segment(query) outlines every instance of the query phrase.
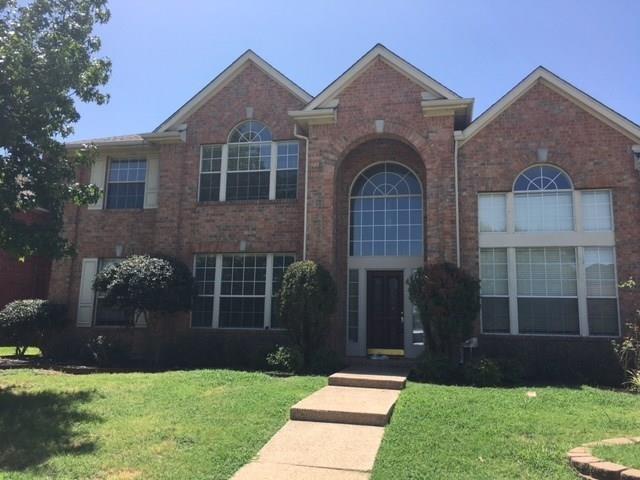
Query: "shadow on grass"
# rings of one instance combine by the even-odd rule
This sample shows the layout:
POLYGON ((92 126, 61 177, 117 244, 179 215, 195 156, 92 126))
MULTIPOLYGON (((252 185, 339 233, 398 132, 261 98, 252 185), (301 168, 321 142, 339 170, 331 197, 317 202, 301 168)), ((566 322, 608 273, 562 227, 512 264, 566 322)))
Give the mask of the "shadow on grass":
POLYGON ((68 454, 77 455, 93 452, 95 444, 74 431, 78 423, 98 421, 99 417, 78 409, 83 404, 90 401, 93 393, 85 391, 77 392, 30 392, 20 391, 10 386, 4 388, 0 387, 0 471, 20 470, 39 465, 54 455, 68 454))

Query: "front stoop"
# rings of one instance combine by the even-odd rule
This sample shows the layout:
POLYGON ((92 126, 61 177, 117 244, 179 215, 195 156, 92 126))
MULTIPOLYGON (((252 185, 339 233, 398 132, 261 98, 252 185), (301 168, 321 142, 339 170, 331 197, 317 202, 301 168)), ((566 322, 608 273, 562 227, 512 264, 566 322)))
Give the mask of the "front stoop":
POLYGON ((372 367, 354 367, 335 373, 329 377, 329 386, 336 386, 354 387, 365 388, 375 388, 395 390, 402 390, 405 386, 408 372, 406 369, 392 368, 379 369, 372 367))
POLYGON ((338 423, 358 425, 385 426, 389 422, 394 406, 399 395, 399 391, 373 388, 327 386, 304 399, 292 407, 290 413, 291 420, 338 423))
POLYGON ((234 475, 233 480, 283 480, 287 479, 306 480, 364 480, 369 479, 384 432, 384 427, 389 421, 401 389, 405 387, 407 371, 403 370, 373 369, 369 367, 354 367, 328 377, 330 384, 294 405, 290 412, 291 419, 261 450, 254 461, 244 466, 234 475))

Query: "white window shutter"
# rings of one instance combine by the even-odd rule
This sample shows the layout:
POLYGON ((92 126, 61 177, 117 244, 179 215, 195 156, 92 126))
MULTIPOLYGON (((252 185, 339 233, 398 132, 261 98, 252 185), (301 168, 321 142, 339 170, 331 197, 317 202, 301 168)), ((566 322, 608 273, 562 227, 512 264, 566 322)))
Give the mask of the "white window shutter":
POLYGON ((93 322, 93 316, 95 293, 93 289, 93 283, 97 273, 98 265, 98 258, 84 258, 82 261, 82 268, 76 325, 79 327, 90 327, 93 322))
MULTIPOLYGON (((103 157, 98 157, 92 165, 91 170, 90 179, 90 183, 97 185, 100 189, 104 191, 106 189, 105 184, 106 174, 107 160, 103 157)), ((88 209, 102 209, 104 204, 105 191, 100 198, 96 203, 88 205, 88 209)))
POLYGON ((158 208, 159 174, 159 158, 155 155, 147 156, 147 168, 145 189, 144 206, 145 209, 150 208, 158 208))

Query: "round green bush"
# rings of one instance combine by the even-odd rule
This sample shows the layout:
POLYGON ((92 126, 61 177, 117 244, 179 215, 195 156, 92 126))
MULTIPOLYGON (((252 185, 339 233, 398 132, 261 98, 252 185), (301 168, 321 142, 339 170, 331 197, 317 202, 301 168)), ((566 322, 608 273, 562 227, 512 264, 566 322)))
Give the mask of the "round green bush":
POLYGON ((335 312, 337 296, 335 283, 329 272, 321 266, 312 261, 300 261, 290 265, 284 275, 279 295, 280 301, 280 314, 282 321, 303 353, 307 365, 313 353, 323 346, 329 327, 329 318, 335 312))
POLYGON ((23 356, 28 346, 37 346, 46 356, 48 343, 54 333, 64 328, 67 319, 65 307, 42 299, 26 299, 13 301, 5 306, 0 312, 0 330, 3 336, 16 347, 16 356, 23 356))

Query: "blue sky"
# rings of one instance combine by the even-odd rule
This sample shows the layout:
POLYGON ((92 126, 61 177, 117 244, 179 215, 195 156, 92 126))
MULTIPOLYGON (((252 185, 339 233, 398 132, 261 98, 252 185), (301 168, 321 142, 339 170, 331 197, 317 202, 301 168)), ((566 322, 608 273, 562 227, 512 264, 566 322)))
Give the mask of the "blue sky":
POLYGON ((462 96, 475 98, 474 117, 481 113, 538 65, 543 65, 636 123, 640 121, 640 0, 392 0, 239 1, 205 0, 111 0, 112 20, 97 31, 103 41, 103 54, 112 59, 113 75, 105 90, 112 95, 107 106, 79 105, 81 117, 71 140, 151 131, 249 47, 279 70, 313 95, 317 94, 375 44, 379 42, 462 96))

